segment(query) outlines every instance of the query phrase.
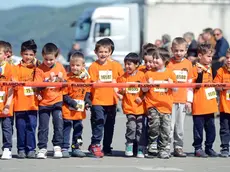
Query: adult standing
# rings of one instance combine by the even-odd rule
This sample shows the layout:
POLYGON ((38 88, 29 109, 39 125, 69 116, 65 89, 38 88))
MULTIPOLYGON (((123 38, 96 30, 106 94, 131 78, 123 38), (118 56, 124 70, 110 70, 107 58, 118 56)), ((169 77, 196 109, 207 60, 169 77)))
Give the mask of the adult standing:
POLYGON ((186 32, 183 36, 183 37, 186 41, 188 44, 188 49, 187 54, 188 60, 191 60, 189 61, 194 62, 196 60, 197 56, 197 41, 196 41, 193 33, 191 32, 186 32))
POLYGON ((207 43, 211 44, 213 48, 215 48, 216 42, 216 41, 213 34, 213 29, 211 28, 207 28, 203 30, 203 35, 202 33, 203 37, 204 40, 206 44, 207 43))

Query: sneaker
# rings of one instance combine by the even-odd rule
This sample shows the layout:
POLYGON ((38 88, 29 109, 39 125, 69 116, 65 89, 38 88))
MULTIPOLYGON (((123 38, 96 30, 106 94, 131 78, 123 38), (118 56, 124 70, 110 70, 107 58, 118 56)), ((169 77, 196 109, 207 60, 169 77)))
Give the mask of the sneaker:
POLYGON ((187 155, 183 152, 182 148, 175 148, 174 151, 174 157, 186 157, 187 155))
POLYGON ((132 156, 133 156, 133 144, 131 143, 126 143, 125 155, 129 157, 132 156))
POLYGON ((36 158, 36 154, 35 151, 29 151, 27 154, 27 158, 30 159, 32 159, 36 158))
POLYGON ((103 151, 104 155, 108 156, 112 156, 112 149, 114 148, 111 147, 107 148, 103 147, 103 151))
POLYGON ((39 150, 37 155, 37 159, 46 159, 47 157, 47 149, 43 148, 39 150))
POLYGON ((97 158, 101 158, 105 155, 104 154, 101 150, 101 146, 97 144, 95 145, 90 145, 88 149, 91 154, 97 158))
POLYGON ((220 157, 226 158, 229 157, 229 150, 227 149, 221 149, 220 153, 220 157))
POLYGON ((70 155, 68 150, 66 149, 62 149, 62 157, 65 158, 70 158, 70 155))
POLYGON ((144 146, 138 146, 137 153, 137 157, 140 158, 144 158, 145 157, 144 152, 144 146))
POLYGON ((18 150, 18 157, 19 159, 23 159, 26 158, 26 155, 24 150, 20 150, 19 152, 18 150))
POLYGON ((208 156, 213 157, 218 157, 218 154, 212 149, 206 149, 205 152, 208 156))
POLYGON ((159 151, 158 157, 162 159, 169 159, 170 157, 167 151, 159 151))
POLYGON ((86 157, 86 154, 79 149, 73 149, 72 152, 72 157, 86 157))
POLYGON ((3 153, 1 157, 1 159, 6 160, 8 160, 12 158, 12 154, 9 148, 4 148, 3 153))
POLYGON ((54 146, 54 153, 53 158, 62 158, 63 155, 62 154, 61 147, 59 146, 54 146))
POLYGON ((157 156, 158 154, 157 143, 153 143, 149 145, 148 148, 148 154, 150 154, 152 156, 157 156))
POLYGON ((202 149, 198 149, 197 151, 196 149, 194 155, 197 157, 207 158, 208 156, 202 149))

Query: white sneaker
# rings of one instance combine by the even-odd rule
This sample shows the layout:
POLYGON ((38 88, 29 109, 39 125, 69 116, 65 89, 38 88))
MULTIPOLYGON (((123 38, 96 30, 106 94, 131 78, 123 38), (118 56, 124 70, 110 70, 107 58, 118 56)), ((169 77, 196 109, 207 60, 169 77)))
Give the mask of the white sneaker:
POLYGON ((138 146, 137 157, 140 158, 144 158, 145 157, 144 152, 144 146, 138 146))
POLYGON ((62 158, 63 155, 62 154, 61 147, 59 146, 54 146, 54 153, 53 157, 56 158, 62 158))
POLYGON ((8 149, 10 148, 4 148, 3 153, 1 157, 1 159, 6 160, 8 160, 12 158, 12 154, 10 150, 8 149))
POLYGON ((47 149, 43 148, 39 150, 37 155, 37 159, 46 159, 47 157, 47 149))
POLYGON ((133 156, 133 144, 131 143, 126 143, 125 154, 125 155, 129 157, 132 156, 133 156))

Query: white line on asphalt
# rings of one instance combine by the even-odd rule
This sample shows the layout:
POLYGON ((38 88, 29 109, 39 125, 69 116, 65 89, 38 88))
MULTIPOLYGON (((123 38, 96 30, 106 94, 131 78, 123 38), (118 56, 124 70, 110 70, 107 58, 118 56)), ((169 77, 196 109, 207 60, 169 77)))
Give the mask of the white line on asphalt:
POLYGON ((183 171, 185 170, 177 168, 169 167, 137 167, 138 169, 146 171, 183 171))

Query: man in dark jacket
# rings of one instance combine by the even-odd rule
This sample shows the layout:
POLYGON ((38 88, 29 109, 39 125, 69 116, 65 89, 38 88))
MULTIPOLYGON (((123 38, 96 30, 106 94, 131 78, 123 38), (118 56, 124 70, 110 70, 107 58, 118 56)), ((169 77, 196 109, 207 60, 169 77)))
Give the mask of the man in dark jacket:
POLYGON ((223 65, 223 61, 225 57, 228 47, 229 49, 229 44, 225 38, 223 37, 223 33, 221 29, 217 28, 218 29, 214 29, 214 35, 215 39, 217 42, 216 41, 215 51, 216 51, 213 57, 212 65, 213 73, 214 76, 212 77, 215 77, 218 69, 223 65))

